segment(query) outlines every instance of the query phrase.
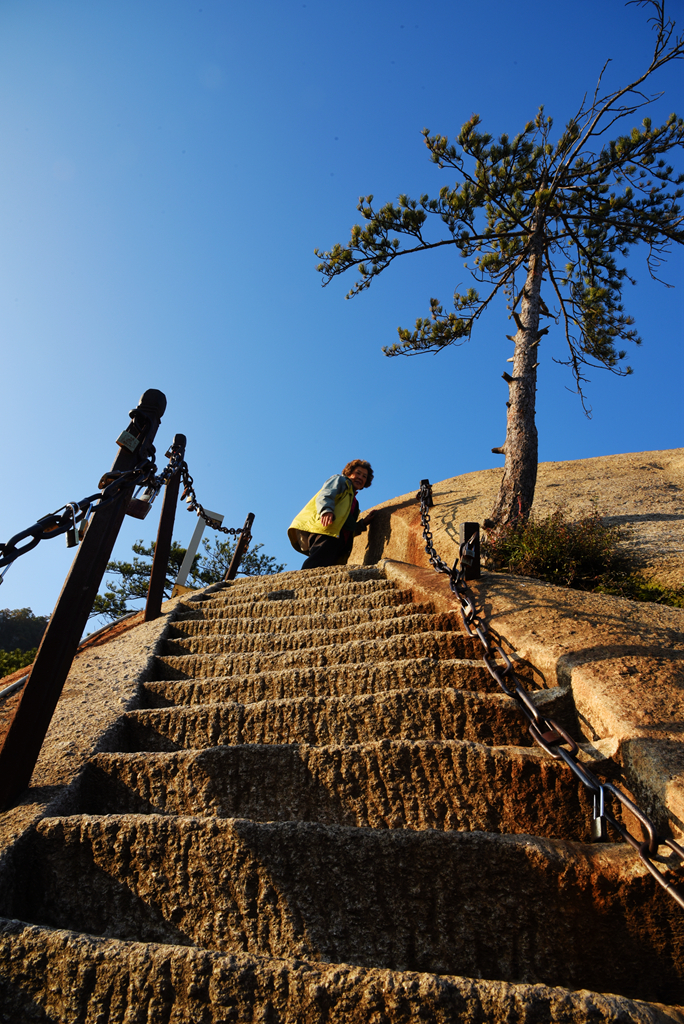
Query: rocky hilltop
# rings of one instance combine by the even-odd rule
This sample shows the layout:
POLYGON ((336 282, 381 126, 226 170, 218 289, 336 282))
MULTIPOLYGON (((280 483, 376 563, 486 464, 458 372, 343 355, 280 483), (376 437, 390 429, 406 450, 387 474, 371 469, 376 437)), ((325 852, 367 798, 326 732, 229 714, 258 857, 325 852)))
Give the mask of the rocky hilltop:
MULTIPOLYGON (((470 588, 501 659, 510 658, 527 708, 539 722, 550 755, 536 745, 505 678, 496 683, 480 639, 466 632, 447 579, 427 566, 415 492, 385 504, 348 565, 222 583, 170 600, 156 621, 127 623, 78 652, 27 791, 0 816, 0 1024, 131 1024, 135 1021, 254 1024, 414 1024, 532 1024, 684 1024, 684 917, 677 885, 684 887, 678 844, 684 840, 684 610, 563 588, 513 575, 485 572, 470 588), (608 799, 606 842, 595 842, 593 797, 559 754, 561 735, 608 799)), ((541 466, 537 508, 588 509, 593 498, 604 517, 630 525, 636 555, 652 574, 677 584, 682 550, 681 452, 660 452, 541 466)), ((431 513, 435 546, 446 560, 455 558, 459 521, 484 519, 499 481, 493 470, 436 483, 431 513)))
MULTIPOLYGON (((622 543, 636 566, 645 577, 665 587, 684 587, 684 448, 668 450, 632 453, 561 462, 547 462, 539 464, 534 513, 544 516, 560 506, 571 515, 583 515, 596 508, 606 522, 623 528, 622 543)), ((502 475, 501 469, 490 469, 449 478, 432 485, 435 507, 432 512, 432 530, 440 542, 439 551, 447 561, 457 556, 458 524, 464 521, 483 522, 493 505, 502 475)), ((363 535, 357 539, 352 560, 369 564, 383 557, 393 557, 426 565, 420 543, 410 559, 396 551, 396 543, 404 543, 404 534, 397 520, 404 520, 411 533, 420 519, 415 490, 374 507, 382 512, 370 535, 363 535)))

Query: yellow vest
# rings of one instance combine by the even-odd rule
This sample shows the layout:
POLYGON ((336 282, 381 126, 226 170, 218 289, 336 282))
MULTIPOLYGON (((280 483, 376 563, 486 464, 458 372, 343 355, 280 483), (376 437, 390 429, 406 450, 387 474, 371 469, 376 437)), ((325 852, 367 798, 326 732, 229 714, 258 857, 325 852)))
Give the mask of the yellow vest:
POLYGON ((323 527, 316 505, 316 499, 320 491, 313 497, 294 519, 288 530, 288 536, 295 550, 300 551, 296 530, 338 537, 342 528, 351 510, 355 491, 350 481, 348 488, 336 498, 333 524, 328 527, 323 527))

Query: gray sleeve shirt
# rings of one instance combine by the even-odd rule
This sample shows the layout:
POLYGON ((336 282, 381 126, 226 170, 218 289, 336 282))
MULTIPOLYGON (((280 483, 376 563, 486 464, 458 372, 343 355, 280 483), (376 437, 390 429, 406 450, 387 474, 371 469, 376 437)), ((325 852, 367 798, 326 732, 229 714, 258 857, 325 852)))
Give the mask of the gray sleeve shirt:
POLYGON ((319 516, 326 512, 335 513, 335 500, 341 495, 351 486, 350 481, 343 475, 339 474, 331 477, 326 481, 316 496, 316 508, 319 516))

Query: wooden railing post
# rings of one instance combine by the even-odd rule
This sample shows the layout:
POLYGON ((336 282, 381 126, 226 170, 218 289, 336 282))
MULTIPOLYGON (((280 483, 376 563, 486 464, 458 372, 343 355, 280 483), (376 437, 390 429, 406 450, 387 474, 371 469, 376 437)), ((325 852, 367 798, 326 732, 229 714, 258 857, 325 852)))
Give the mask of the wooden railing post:
MULTIPOLYGON (((134 487, 132 483, 123 487, 116 497, 101 509, 97 506, 66 580, 40 645, 30 674, 0 750, 0 809, 7 809, 28 786, 46 734, 105 571, 134 487)), ((166 407, 166 396, 155 388, 143 393, 137 408, 131 412, 131 422, 118 439, 120 450, 113 463, 112 473, 134 469, 149 451, 166 407)))
POLYGON ((154 620, 160 615, 169 556, 171 548, 181 474, 180 465, 185 456, 186 436, 182 434, 175 434, 168 456, 180 455, 179 467, 166 484, 156 543, 144 616, 144 621, 154 620))
POLYGON ((244 525, 236 544, 234 554, 229 567, 224 577, 224 581, 229 581, 234 579, 236 575, 241 561, 248 547, 251 537, 251 528, 255 517, 254 513, 249 512, 244 525))

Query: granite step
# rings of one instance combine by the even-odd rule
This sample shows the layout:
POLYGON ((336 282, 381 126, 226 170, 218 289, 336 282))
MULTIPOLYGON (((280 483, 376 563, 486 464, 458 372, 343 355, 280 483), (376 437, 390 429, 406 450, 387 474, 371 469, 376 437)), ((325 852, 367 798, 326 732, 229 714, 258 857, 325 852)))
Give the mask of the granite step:
POLYGON ((673 1011, 632 999, 564 988, 361 967, 284 958, 271 959, 239 953, 227 954, 184 946, 99 939, 62 929, 53 929, 0 919, 0 976, 7 1022, 14 1024, 44 1024, 48 1021, 69 1024, 131 1024, 139 1020, 201 1024, 246 1024, 257 1021, 287 1024, 320 1024, 324 1022, 381 1022, 385 1024, 413 1024, 417 1021, 460 1024, 552 1022, 558 1024, 673 1024, 682 1018, 673 1011), (146 1016, 147 1005, 154 1008, 154 1017, 146 1016))
POLYGON ((332 643, 344 643, 357 639, 382 638, 415 632, 462 630, 460 616, 445 614, 407 612, 404 605, 401 614, 397 614, 398 609, 389 609, 393 614, 386 614, 386 609, 380 609, 381 614, 369 618, 367 613, 342 613, 338 615, 297 616, 276 618, 264 617, 256 619, 208 620, 187 619, 174 622, 169 630, 168 639, 175 640, 214 638, 221 642, 221 650, 253 650, 262 636, 264 646, 274 650, 287 649, 293 646, 320 646, 332 643))
MULTIPOLYGON (((480 642, 462 635, 459 611, 440 616, 384 578, 381 566, 353 566, 243 579, 182 600, 162 649, 137 693, 137 710, 123 714, 57 808, 70 817, 45 817, 27 833, 3 871, 12 884, 1 887, 0 918, 0 1023, 131 1024, 135 1021, 298 1024, 346 1021, 527 1024, 549 1020, 559 1024, 671 1024, 684 1018, 674 1006, 684 1000, 684 918, 626 843, 587 844, 592 811, 585 791, 566 767, 533 745, 515 702, 503 695, 484 665, 480 642)), ((537 705, 577 736, 576 714, 569 688, 539 689, 538 676, 526 680, 537 705)), ((599 753, 611 745, 583 746, 582 758, 601 777, 616 778, 620 767, 599 753)))
MULTIPOLYGON (((467 659, 408 658, 372 663, 353 663, 320 667, 291 668, 238 675, 207 675, 207 664, 191 656, 180 659, 157 658, 155 668, 156 679, 141 684, 140 699, 142 707, 166 707, 174 705, 223 702, 230 700, 245 703, 273 699, 325 696, 354 696, 384 691, 417 687, 433 688, 442 686, 485 693, 501 693, 482 661, 467 659)), ((214 663, 206 656, 210 669, 214 663)))
POLYGON ((327 597, 309 598, 304 590, 303 595, 287 599, 270 600, 265 598, 253 599, 245 598, 239 601, 226 601, 210 603, 210 600, 186 602, 179 610, 177 620, 192 618, 215 620, 238 618, 257 618, 266 616, 274 618, 323 613, 351 612, 377 609, 396 608, 411 608, 411 596, 399 590, 385 589, 379 593, 372 592, 365 595, 343 595, 327 597))
POLYGON ((200 635, 211 631, 223 635, 266 632, 296 632, 300 630, 339 629, 359 624, 399 620, 418 614, 434 614, 427 605, 415 605, 403 603, 377 607, 359 607, 355 605, 346 611, 314 611, 309 613, 280 615, 270 614, 271 608, 265 608, 267 614, 243 617, 209 616, 193 611, 191 615, 184 614, 173 622, 173 628, 186 635, 200 635))
POLYGON ((281 593, 285 589, 311 589, 315 587, 354 583, 378 583, 382 585, 394 585, 377 565, 369 566, 328 566, 303 573, 299 570, 287 570, 277 574, 247 577, 238 576, 235 580, 214 585, 207 591, 186 596, 184 600, 197 601, 212 601, 224 599, 230 601, 243 599, 245 595, 281 593))
POLYGON ((348 582, 365 582, 374 581, 384 583, 389 582, 382 568, 378 564, 365 566, 353 564, 351 565, 323 567, 308 570, 303 573, 300 569, 286 570, 277 574, 246 577, 239 576, 233 581, 221 585, 211 592, 210 597, 217 593, 226 593, 230 590, 236 593, 242 592, 273 591, 283 587, 295 585, 309 587, 323 583, 348 582))
POLYGON ((243 589, 232 587, 219 590, 205 596, 201 603, 203 607, 211 607, 238 606, 252 602, 269 600, 271 604, 288 603, 295 600, 304 598, 311 601, 319 599, 363 598, 367 597, 376 598, 386 594, 400 594, 399 588, 394 582, 383 578, 370 578, 358 579, 347 573, 340 577, 312 578, 308 574, 283 583, 275 578, 250 585, 244 585, 243 589))
MULTIPOLYGON (((410 689, 357 696, 306 697, 264 700, 247 704, 232 701, 221 703, 131 711, 124 715, 116 738, 117 750, 124 752, 200 749, 218 745, 256 743, 356 743, 382 739, 458 739, 493 744, 531 745, 527 722, 512 699, 502 694, 480 694, 448 688, 438 689, 410 689)), ((569 687, 538 692, 534 701, 545 713, 567 725, 574 733, 573 710, 569 687)))
MULTIPOLYGON (((398 659, 476 659, 481 656, 481 646, 478 641, 454 632, 426 632, 413 634, 401 634, 386 639, 357 641, 276 652, 261 649, 251 652, 207 652, 168 654, 161 655, 156 658, 159 671, 164 677, 189 678, 203 676, 250 674, 288 668, 322 667, 345 664, 360 664, 398 659)), ((211 645, 211 638, 189 638, 185 641, 166 641, 164 650, 184 651, 189 646, 202 647, 211 645)))
POLYGON ((155 814, 96 817, 43 818, 30 836, 11 891, 4 893, 3 916, 115 939, 195 946, 217 952, 355 964, 361 967, 497 978, 501 981, 581 988, 675 1004, 683 991, 684 918, 630 848, 623 844, 593 845, 530 836, 427 830, 361 828, 298 822, 263 823, 240 819, 173 817, 155 814))
POLYGON ((400 739, 341 745, 313 746, 306 744, 235 745, 164 753, 101 753, 90 760, 82 779, 76 807, 88 815, 155 814, 249 819, 257 821, 301 821, 382 829, 448 830, 522 833, 558 839, 591 840, 591 803, 584 788, 562 762, 552 760, 537 747, 499 747, 458 740, 434 741, 400 739))
MULTIPOLYGON (((296 632, 265 632, 224 635, 211 628, 186 632, 181 625, 171 630, 164 644, 165 654, 260 653, 274 654, 286 651, 304 651, 352 643, 363 640, 376 641, 416 634, 440 633, 451 632, 457 625, 451 617, 439 615, 415 615, 334 629, 300 630, 296 632)), ((204 623, 191 623, 190 625, 208 625, 204 623)), ((470 651, 476 650, 474 645, 470 645, 470 651)))

